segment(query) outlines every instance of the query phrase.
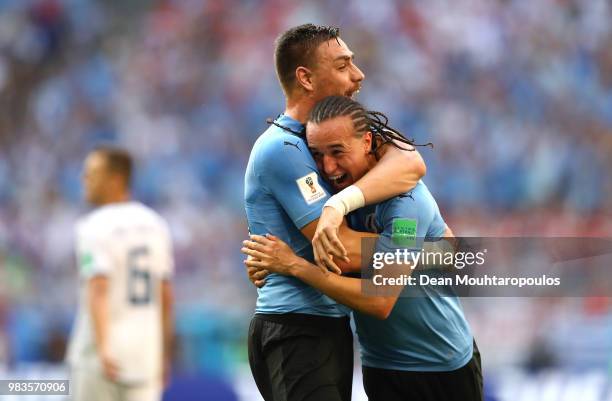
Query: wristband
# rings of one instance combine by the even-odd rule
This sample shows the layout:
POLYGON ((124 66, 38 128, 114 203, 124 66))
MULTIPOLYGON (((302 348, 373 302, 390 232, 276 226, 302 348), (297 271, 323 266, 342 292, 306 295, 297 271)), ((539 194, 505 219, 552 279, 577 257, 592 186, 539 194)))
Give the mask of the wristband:
POLYGON ((328 199, 324 205, 324 207, 332 207, 339 211, 342 215, 346 215, 352 211, 362 207, 365 205, 365 199, 361 190, 355 185, 351 185, 328 199))

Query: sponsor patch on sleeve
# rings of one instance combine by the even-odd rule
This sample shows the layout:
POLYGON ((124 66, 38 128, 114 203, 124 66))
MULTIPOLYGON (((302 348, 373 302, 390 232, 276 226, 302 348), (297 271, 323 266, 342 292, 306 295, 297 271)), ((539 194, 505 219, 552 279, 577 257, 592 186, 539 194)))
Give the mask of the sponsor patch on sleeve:
POLYGON ((90 272, 92 270, 93 266, 93 256, 91 252, 86 252, 82 254, 81 253, 80 262, 80 267, 82 272, 86 274, 90 272))
POLYGON ((317 173, 313 172, 296 180, 299 189, 306 203, 309 205, 322 199, 326 197, 327 194, 318 181, 318 177, 317 173))
POLYGON ((395 244, 399 246, 410 247, 416 246, 417 219, 401 218, 394 218, 392 224, 392 239, 395 244))

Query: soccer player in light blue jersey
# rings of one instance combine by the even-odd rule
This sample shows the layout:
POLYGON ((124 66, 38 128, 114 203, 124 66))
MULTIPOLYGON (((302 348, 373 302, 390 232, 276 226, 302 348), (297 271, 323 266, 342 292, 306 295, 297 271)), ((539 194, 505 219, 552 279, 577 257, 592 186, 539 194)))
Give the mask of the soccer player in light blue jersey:
MULTIPOLYGON (((301 280, 341 303, 353 309, 361 349, 365 389, 370 401, 418 400, 431 401, 455 400, 468 401, 482 400, 482 376, 480 366, 480 357, 458 298, 453 296, 441 296, 424 288, 421 296, 401 297, 402 287, 391 296, 374 296, 362 292, 362 279, 345 277, 315 268, 307 261, 294 255, 284 243, 274 236, 253 236, 251 241, 245 241, 243 252, 254 258, 245 262, 248 266, 291 276, 301 280)), ((385 115, 367 111, 357 102, 342 96, 332 96, 322 100, 313 109, 307 127, 308 145, 323 176, 337 192, 360 178, 378 164, 376 150, 384 142, 400 140, 399 133, 388 126, 385 115)), ((376 252, 393 252, 396 248, 394 235, 403 228, 412 233, 415 242, 408 246, 415 250, 421 250, 422 240, 437 241, 449 232, 436 203, 424 183, 419 182, 414 189, 373 206, 360 209, 350 216, 350 227, 359 230, 373 230, 380 235, 376 243, 376 252)))
MULTIPOLYGON (((245 208, 251 234, 272 234, 283 240, 296 253, 307 260, 315 261, 311 244, 323 206, 329 201, 330 188, 319 176, 316 165, 306 145, 303 125, 315 103, 329 95, 353 96, 360 88, 364 75, 354 63, 353 53, 338 35, 338 29, 307 24, 290 29, 277 39, 275 53, 276 72, 286 97, 286 109, 257 140, 253 147, 245 174, 245 208)), ((347 308, 296 278, 271 274, 259 290, 255 313, 249 329, 249 361, 257 386, 265 400, 306 400, 349 401, 351 396, 353 362, 352 339, 347 308)), ((424 164, 417 152, 411 152, 388 146, 381 150, 379 164, 352 186, 348 198, 344 198, 350 211, 356 196, 361 198, 361 203, 374 203, 394 196, 414 187, 424 172, 424 164)), ((359 243, 362 235, 343 226, 339 230, 340 238, 347 251, 344 260, 336 260, 340 266, 346 268, 359 264, 359 243)), ((324 247, 319 258, 332 267, 336 266, 324 247)), ((347 177, 338 177, 339 183, 347 177)))

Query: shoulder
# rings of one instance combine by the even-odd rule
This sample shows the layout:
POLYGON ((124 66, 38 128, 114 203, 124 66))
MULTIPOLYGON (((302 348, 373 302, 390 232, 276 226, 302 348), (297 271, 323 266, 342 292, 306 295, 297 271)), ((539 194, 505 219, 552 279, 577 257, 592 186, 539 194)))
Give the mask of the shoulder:
POLYGON ((407 217, 425 219, 432 213, 437 210, 437 205, 433 197, 424 183, 420 180, 413 189, 402 194, 389 199, 378 204, 376 214, 381 223, 389 219, 401 217, 407 217))
POLYGON ((161 232, 169 236, 170 230, 169 225, 166 219, 158 212, 150 207, 140 204, 144 212, 147 216, 151 223, 153 225, 161 232))
POLYGON ((376 209, 377 215, 383 217, 389 214, 395 214, 400 213, 400 214, 404 211, 409 211, 415 208, 416 204, 415 199, 415 191, 419 185, 419 183, 415 188, 402 194, 396 196, 382 202, 378 204, 376 209))
POLYGON ((277 127, 269 127, 256 141, 253 148, 253 153, 256 162, 276 163, 288 160, 287 156, 295 158, 297 157, 310 156, 305 140, 299 136, 288 133, 277 127))
POLYGON ((93 210, 82 217, 78 220, 75 226, 77 238, 81 241, 89 242, 90 241, 100 240, 106 237, 112 230, 115 219, 112 218, 112 213, 109 213, 108 207, 104 206, 93 210))
POLYGON ((81 218, 77 223, 77 232, 83 235, 90 236, 95 235, 98 239, 110 234, 119 229, 125 228, 129 226, 141 226, 141 225, 166 227, 167 224, 160 214, 151 208, 137 201, 107 205, 99 208, 81 218))
POLYGON ((137 226, 148 226, 164 230, 164 231, 168 229, 168 225, 165 219, 155 210, 151 207, 137 201, 133 201, 123 206, 121 212, 124 222, 130 224, 137 226))

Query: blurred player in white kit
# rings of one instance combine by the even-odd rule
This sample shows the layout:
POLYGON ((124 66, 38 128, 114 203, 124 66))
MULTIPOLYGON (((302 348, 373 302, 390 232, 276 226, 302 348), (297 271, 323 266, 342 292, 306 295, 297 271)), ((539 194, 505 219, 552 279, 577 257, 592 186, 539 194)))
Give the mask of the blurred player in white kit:
POLYGON ((147 401, 160 400, 169 373, 171 344, 173 340, 171 275, 173 271, 172 245, 167 224, 154 210, 130 199, 130 184, 132 172, 132 158, 125 150, 101 146, 89 154, 84 163, 83 179, 86 201, 96 208, 76 223, 76 249, 80 280, 80 304, 68 351, 68 359, 71 369, 71 393, 74 401, 147 401))

